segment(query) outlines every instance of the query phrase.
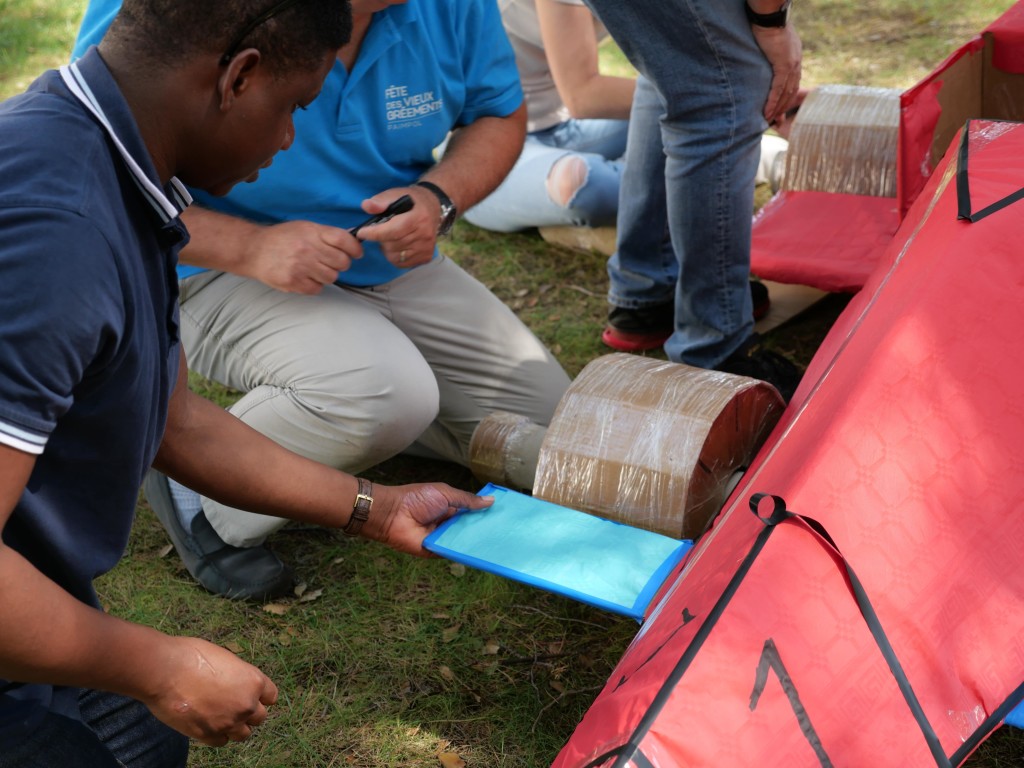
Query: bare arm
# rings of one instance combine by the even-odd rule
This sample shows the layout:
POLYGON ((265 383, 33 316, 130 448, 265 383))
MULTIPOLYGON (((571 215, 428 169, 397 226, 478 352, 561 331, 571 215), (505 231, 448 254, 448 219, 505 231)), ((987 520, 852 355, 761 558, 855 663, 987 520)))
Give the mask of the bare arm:
MULTIPOLYGON (((266 706, 276 702, 277 688, 264 674, 228 651, 199 639, 174 637, 117 618, 79 602, 0 540, 0 611, 5 629, 0 635, 0 677, 19 682, 33 682, 99 689, 129 696, 145 703, 159 719, 189 736, 215 746, 249 737, 252 728, 266 720, 266 706)), ((0 445, 0 530, 6 525, 35 464, 35 456, 0 445)))
MULTIPOLYGON (((506 117, 483 117, 466 126, 459 127, 454 130, 443 157, 424 177, 438 185, 448 193, 460 211, 465 211, 486 197, 503 181, 520 155, 525 138, 526 108, 523 104, 506 117)), ((438 203, 429 192, 422 190, 433 213, 438 213, 438 203)))
POLYGON ((306 221, 295 221, 266 226, 193 205, 182 216, 192 238, 181 254, 181 263, 223 271, 255 279, 281 291, 315 294, 336 279, 338 272, 348 269, 352 259, 363 255, 360 243, 345 230, 306 221))
MULTIPOLYGON (((506 117, 483 117, 466 126, 454 130, 441 160, 422 177, 437 185, 447 193, 459 211, 465 211, 490 194, 503 180, 519 157, 525 137, 526 107, 522 105, 506 117)), ((411 267, 426 263, 433 257, 440 214, 440 205, 433 193, 419 186, 386 189, 364 202, 363 207, 369 214, 378 213, 402 194, 408 194, 414 199, 414 209, 383 224, 365 228, 360 233, 361 238, 379 242, 386 257, 391 261, 404 267, 411 267)))
POLYGON ((575 6, 549 0, 537 0, 536 5, 546 57, 559 94, 574 118, 595 118, 628 119, 632 102, 635 83, 635 79, 601 74, 599 68, 598 41, 595 30, 593 13, 585 6, 575 6))
MULTIPOLYGON (((357 490, 357 480, 352 476, 294 454, 254 430, 224 410, 188 390, 183 356, 178 384, 172 397, 164 439, 154 465, 189 487, 226 504, 258 512, 335 528, 343 527, 349 522, 357 490)), ((374 485, 374 503, 361 535, 384 543, 397 550, 420 556, 428 556, 421 543, 428 533, 459 508, 479 509, 489 505, 489 501, 442 484, 417 484, 394 487, 374 485)))

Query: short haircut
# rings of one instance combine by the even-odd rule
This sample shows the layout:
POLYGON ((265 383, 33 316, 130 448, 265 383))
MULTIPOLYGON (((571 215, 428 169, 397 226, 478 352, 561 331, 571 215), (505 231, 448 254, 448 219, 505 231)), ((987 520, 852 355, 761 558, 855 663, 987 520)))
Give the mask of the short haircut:
MULTIPOLYGON (((155 67, 172 67, 199 54, 223 54, 246 26, 276 5, 278 0, 125 0, 106 36, 108 43, 129 48, 140 62, 155 67)), ((256 27, 241 40, 238 50, 251 47, 259 50, 269 69, 276 74, 299 69, 311 70, 318 66, 327 52, 336 50, 349 41, 352 30, 350 0, 299 0, 256 27)))

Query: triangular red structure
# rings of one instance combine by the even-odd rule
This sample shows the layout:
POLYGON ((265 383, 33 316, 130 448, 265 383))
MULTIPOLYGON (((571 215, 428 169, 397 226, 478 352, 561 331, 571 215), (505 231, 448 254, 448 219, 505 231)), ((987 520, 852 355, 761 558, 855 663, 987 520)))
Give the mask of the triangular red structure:
MULTIPOLYGON (((790 407, 713 527, 667 584, 647 621, 556 761, 556 768, 893 766, 958 766, 1024 696, 1024 571, 1019 564, 1024 545, 1024 443, 1023 359, 1016 353, 1024 320, 1024 304, 1017 294, 1024 281, 1018 231, 1024 203, 1010 204, 974 223, 958 217, 956 151, 935 172, 862 292, 851 302, 816 356, 790 407), (749 510, 755 494, 770 494, 755 504, 760 518, 749 510)), ((967 153, 1005 152, 1003 165, 1024 167, 1017 145, 1024 140, 1024 125, 968 124, 967 153)), ((984 168, 974 168, 972 189, 988 189, 984 168)))

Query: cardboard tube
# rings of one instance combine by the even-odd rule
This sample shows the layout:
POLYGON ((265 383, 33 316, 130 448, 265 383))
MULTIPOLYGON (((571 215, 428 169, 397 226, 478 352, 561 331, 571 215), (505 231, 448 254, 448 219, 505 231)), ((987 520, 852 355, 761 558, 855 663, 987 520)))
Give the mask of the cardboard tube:
POLYGON ((780 417, 785 405, 775 389, 763 381, 626 354, 611 354, 589 363, 564 394, 541 445, 533 491, 539 498, 677 538, 697 539, 723 506, 734 474, 748 465, 780 417))
POLYGON ((842 85, 829 85, 811 89, 802 105, 791 129, 782 189, 804 190, 886 197, 896 197, 896 158, 900 113, 900 90, 842 85))
POLYGON ((541 444, 547 429, 523 416, 499 411, 486 416, 477 427, 471 439, 469 452, 471 470, 476 478, 483 483, 492 483, 516 490, 528 490, 533 488, 541 444))

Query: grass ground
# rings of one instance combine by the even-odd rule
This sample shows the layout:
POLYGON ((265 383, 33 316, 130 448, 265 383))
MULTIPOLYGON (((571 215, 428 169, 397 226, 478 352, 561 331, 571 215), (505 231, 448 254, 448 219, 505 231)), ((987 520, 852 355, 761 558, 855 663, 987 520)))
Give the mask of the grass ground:
MULTIPOLYGON (((436 767, 441 752, 457 753, 470 767, 537 768, 548 764, 582 716, 636 630, 636 623, 440 560, 420 561, 319 529, 285 529, 272 543, 306 582, 304 595, 266 608, 214 599, 193 584, 143 501, 125 560, 98 585, 109 611, 172 633, 194 634, 222 644, 262 667, 280 685, 281 701, 268 722, 250 742, 219 750, 196 747, 192 763, 197 766, 383 766, 436 767)), ((894 87, 909 87, 954 48, 1009 6, 1012 0, 800 0, 793 14, 805 40, 805 85, 849 83, 894 87)), ((451 255, 491 287, 549 344, 571 374, 605 351, 597 338, 606 312, 604 258, 547 244, 534 232, 499 236, 459 223, 451 244, 451 255)), ((41 69, 64 62, 85 3, 56 0, 0 0, 0 98, 21 91, 41 69)), ((814 309, 770 334, 772 346, 806 364, 847 299, 831 295, 814 309)), ((369 473, 383 483, 439 479, 474 490, 478 483, 459 467, 398 457, 369 473)), ((967 763, 974 768, 1024 767, 1024 743, 1019 732, 1004 728, 967 763)), ((234 394, 194 376, 193 387, 219 402, 228 403, 234 394)), ((629 70, 612 45, 603 54, 608 67, 629 70)))

